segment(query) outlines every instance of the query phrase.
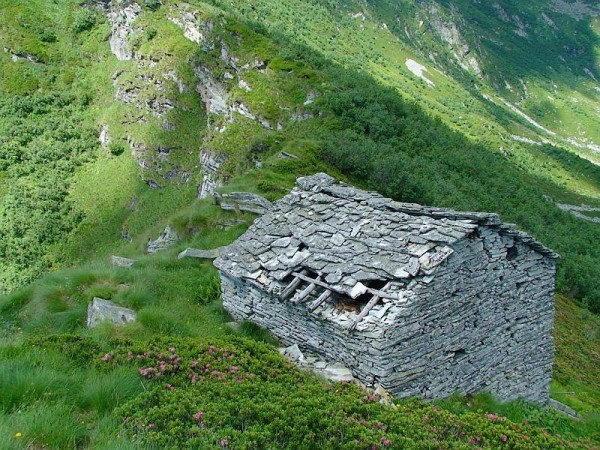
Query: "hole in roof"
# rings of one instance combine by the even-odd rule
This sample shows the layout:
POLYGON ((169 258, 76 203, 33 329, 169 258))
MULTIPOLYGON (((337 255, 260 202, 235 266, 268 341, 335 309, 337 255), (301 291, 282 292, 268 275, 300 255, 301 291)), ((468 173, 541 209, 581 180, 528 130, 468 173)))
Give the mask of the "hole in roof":
POLYGON ((449 352, 449 353, 453 359, 457 359, 462 357, 462 356, 466 355, 466 350, 462 348, 461 348, 454 350, 449 352))
POLYGON ((377 279, 373 280, 370 280, 363 284, 370 288, 379 290, 385 287, 389 280, 385 279, 377 279))
POLYGON ((361 305, 356 303, 357 299, 353 299, 346 295, 335 293, 333 296, 334 306, 338 311, 342 311, 351 312, 358 314, 362 308, 361 305))
MULTIPOLYGON (((374 296, 372 293, 368 291, 354 299, 353 299, 346 295, 339 295, 336 302, 336 306, 338 309, 346 311, 359 312, 363 309, 374 296)), ((385 279, 378 279, 374 280, 369 280, 362 283, 369 288, 379 290, 385 286, 389 280, 385 279)))

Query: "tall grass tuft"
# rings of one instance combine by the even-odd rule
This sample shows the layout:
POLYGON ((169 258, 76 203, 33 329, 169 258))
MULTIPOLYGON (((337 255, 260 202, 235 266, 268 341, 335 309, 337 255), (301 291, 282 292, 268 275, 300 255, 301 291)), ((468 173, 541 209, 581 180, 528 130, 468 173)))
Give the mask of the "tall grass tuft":
POLYGON ((40 448, 61 449, 80 448, 84 446, 87 440, 86 423, 77 415, 72 407, 65 403, 56 403, 42 400, 34 402, 26 408, 21 410, 17 413, 6 415, 0 415, 0 434, 2 438, 0 442, 0 448, 7 449, 36 449, 40 448))
POLYGON ((108 373, 96 373, 84 381, 79 394, 78 403, 81 408, 88 410, 94 410, 101 414, 107 413, 144 389, 139 376, 134 369, 127 367, 120 367, 108 373))
POLYGON ((64 359, 59 357, 39 351, 22 351, 18 354, 13 356, 0 358, 0 407, 2 411, 9 412, 35 400, 41 398, 54 398, 67 395, 72 387, 77 384, 77 378, 73 372, 66 367, 64 359))

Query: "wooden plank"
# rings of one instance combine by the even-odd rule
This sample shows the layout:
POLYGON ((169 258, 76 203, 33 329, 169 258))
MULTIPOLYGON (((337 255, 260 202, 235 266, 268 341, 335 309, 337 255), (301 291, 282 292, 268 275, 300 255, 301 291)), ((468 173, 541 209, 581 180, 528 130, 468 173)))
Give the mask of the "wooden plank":
MULTIPOLYGON (((313 282, 312 282, 302 291, 301 291, 297 297, 292 300, 293 303, 298 304, 304 303, 310 299, 310 294, 317 288, 317 284, 313 282)), ((314 281, 320 281, 319 278, 321 277, 316 277, 318 278, 314 281)))
POLYGON ((315 303, 314 303, 307 308, 310 312, 314 311, 317 308, 323 303, 332 295, 332 291, 327 289, 316 299, 315 303))
POLYGON ((306 281, 310 283, 314 283, 319 286, 342 294, 345 293, 339 289, 337 289, 322 281, 308 277, 301 273, 295 272, 293 272, 292 275, 304 281, 306 281))
MULTIPOLYGON (((348 296, 348 293, 340 289, 330 285, 324 282, 312 279, 300 273, 294 272, 293 271, 292 275, 310 283, 314 282, 316 284, 326 289, 328 289, 340 294, 348 296)), ((375 289, 371 288, 367 288, 367 292, 368 292, 381 298, 396 300, 398 299, 398 294, 388 294, 380 290, 375 289)), ((383 289, 387 288, 392 284, 389 281, 383 289)))
MULTIPOLYGON (((304 280, 296 275, 296 273, 292 273, 296 278, 290 282, 288 286, 284 289, 280 295, 280 300, 284 300, 289 297, 304 280)), ((300 274, 305 274, 307 270, 303 270, 300 274)))
MULTIPOLYGON (((361 311, 359 315, 355 318, 353 322, 349 328, 350 331, 354 330, 360 321, 365 317, 366 317, 369 312, 379 301, 382 298, 376 294, 367 304, 361 311)), ((391 283, 392 282, 388 282, 382 289, 384 290, 390 287, 391 283)))

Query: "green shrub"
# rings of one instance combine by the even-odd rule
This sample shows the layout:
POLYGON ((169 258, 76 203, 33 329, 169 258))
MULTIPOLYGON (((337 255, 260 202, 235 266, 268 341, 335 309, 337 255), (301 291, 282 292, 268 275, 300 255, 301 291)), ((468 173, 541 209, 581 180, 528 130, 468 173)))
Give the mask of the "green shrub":
POLYGON ((146 34, 146 40, 149 41, 153 40, 156 36, 157 34, 157 30, 154 28, 147 28, 145 32, 146 34))
POLYGON ((121 142, 111 142, 109 145, 109 152, 114 156, 118 156, 124 153, 126 148, 125 149, 125 144, 121 142))
POLYGON ((143 0, 143 2, 144 6, 151 10, 155 11, 156 10, 162 5, 160 0, 143 0))
POLYGON ((96 24, 98 18, 97 13, 90 9, 86 7, 80 7, 75 13, 73 18, 72 29, 75 33, 80 33, 92 29, 96 24))
POLYGON ((161 340, 144 344, 118 346, 104 363, 109 367, 133 363, 139 368, 139 376, 147 385, 148 389, 119 408, 128 436, 143 445, 161 448, 234 448, 238 449, 277 448, 363 449, 408 448, 467 448, 471 445, 486 448, 574 448, 578 445, 551 437, 540 428, 516 424, 498 415, 466 412, 462 415, 455 415, 433 405, 412 401, 397 402, 397 409, 382 405, 376 396, 369 395, 353 384, 329 383, 301 372, 266 345, 237 338, 225 341, 211 342, 186 339, 161 340))

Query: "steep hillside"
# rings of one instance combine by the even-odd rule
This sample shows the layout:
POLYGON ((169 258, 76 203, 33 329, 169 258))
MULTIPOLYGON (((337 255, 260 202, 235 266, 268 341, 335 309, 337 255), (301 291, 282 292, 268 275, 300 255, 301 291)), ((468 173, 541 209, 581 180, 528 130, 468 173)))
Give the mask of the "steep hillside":
POLYGON ((527 145, 520 142, 496 152, 506 134, 499 112, 511 123, 521 120, 496 107, 484 114, 461 77, 430 73, 435 89, 406 70, 390 70, 417 53, 390 31, 362 15, 348 15, 357 5, 317 5, 307 10, 299 0, 284 7, 264 0, 237 12, 268 25, 274 33, 230 20, 221 10, 201 4, 102 2, 83 5, 66 1, 53 4, 38 2, 7 2, 2 17, 2 85, 4 92, 0 125, 2 174, 1 277, 3 290, 9 290, 52 268, 110 254, 118 249, 138 250, 165 225, 162 218, 210 192, 233 176, 256 170, 245 182, 272 199, 282 195, 294 176, 308 173, 321 160, 389 195, 400 199, 464 209, 500 211, 506 220, 514 221, 563 255, 558 288, 579 298, 596 310, 600 307, 599 248, 587 244, 598 239, 597 211, 600 169, 558 147, 527 145), (265 160, 283 151, 305 158, 266 165, 265 160), (427 110, 447 121, 451 128, 425 114, 427 110), (285 177, 285 183, 262 180, 270 177, 285 177), (450 129, 465 131, 467 138, 450 129), (417 98, 419 106, 406 102, 417 98))
POLYGON ((355 386, 333 385, 299 371, 277 355, 271 337, 247 323, 232 331, 220 306, 218 278, 210 263, 176 258, 185 247, 209 249, 230 243, 250 225, 253 215, 223 211, 212 203, 213 191, 252 191, 274 200, 285 194, 297 177, 323 170, 401 200, 463 209, 497 211, 562 254, 558 288, 596 312, 600 310, 600 227, 598 220, 600 172, 592 146, 599 132, 593 119, 599 105, 593 77, 597 77, 597 10, 583 2, 533 2, 517 8, 499 0, 495 5, 466 2, 342 2, 313 0, 228 2, 26 0, 0 0, 0 291, 11 293, 0 299, 0 435, 0 448, 225 448, 305 447, 334 448, 541 448, 593 448, 598 445, 598 321, 595 315, 560 296, 556 342, 559 349, 552 395, 583 414, 580 421, 521 402, 499 406, 486 396, 452 398, 438 406, 411 401, 388 407, 355 386), (139 322, 122 327, 85 327, 86 307, 95 295, 137 310, 139 322), (159 236, 168 223, 179 240, 159 254, 147 254, 147 242, 159 236), (112 266, 111 253, 136 259, 131 269, 112 266), (537 104, 550 94, 558 113, 537 104), (527 58, 543 44, 549 49, 534 62, 527 58), (528 140, 554 142, 560 146, 531 144, 528 140))

